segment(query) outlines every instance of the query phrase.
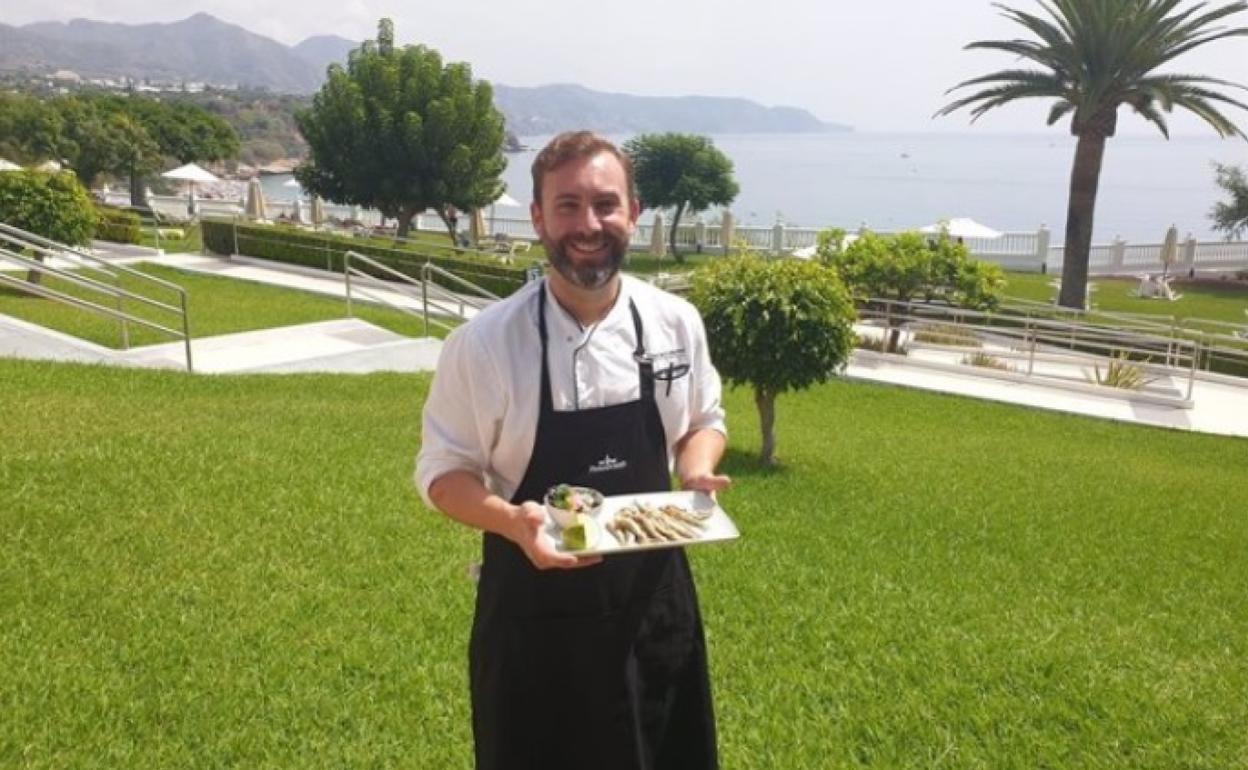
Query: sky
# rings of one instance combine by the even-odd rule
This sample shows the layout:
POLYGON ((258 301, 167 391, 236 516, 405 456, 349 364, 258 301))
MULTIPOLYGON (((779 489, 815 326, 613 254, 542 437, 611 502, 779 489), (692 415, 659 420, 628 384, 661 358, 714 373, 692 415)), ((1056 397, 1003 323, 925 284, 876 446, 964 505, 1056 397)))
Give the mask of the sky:
MULTIPOLYGON (((1003 18, 989 0, 769 0, 749 3, 738 0, 640 0, 611 4, 569 0, 472 0, 456 3, 400 3, 389 0, 291 0, 267 4, 246 0, 45 0, 3 0, 0 22, 13 25, 78 18, 131 23, 175 21, 201 11, 290 45, 314 35, 333 34, 357 40, 375 36, 378 18, 393 18, 399 43, 421 43, 439 50, 446 60, 469 61, 476 76, 515 87, 574 82, 598 90, 658 96, 701 95, 747 98, 766 105, 788 105, 807 109, 823 120, 849 124, 862 131, 914 132, 971 130, 968 113, 931 118, 946 101, 945 90, 967 78, 1015 65, 1013 57, 993 52, 961 50, 971 40, 1015 38, 1026 30, 1003 18)), ((1183 56, 1179 71, 1204 74, 1248 85, 1248 37, 1217 42, 1183 56)), ((1000 133, 1065 131, 1062 127, 1045 128, 1046 102, 1038 101, 999 108, 979 119, 973 130, 1000 133)), ((1198 119, 1176 113, 1170 122, 1175 136, 1206 136, 1212 132, 1198 119)), ((1123 135, 1155 135, 1152 125, 1124 112, 1118 128, 1123 135)), ((1015 8, 1039 10, 1034 0, 1009 0, 1015 8)), ((1248 112, 1231 109, 1241 123, 1248 122, 1248 112)), ((1248 12, 1238 22, 1248 27, 1248 12)))

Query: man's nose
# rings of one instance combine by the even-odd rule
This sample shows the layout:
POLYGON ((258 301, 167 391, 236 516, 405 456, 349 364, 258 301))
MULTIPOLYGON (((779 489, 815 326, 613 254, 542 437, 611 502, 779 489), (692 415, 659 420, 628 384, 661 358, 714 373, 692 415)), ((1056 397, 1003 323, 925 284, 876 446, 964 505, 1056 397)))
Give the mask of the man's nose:
POLYGON ((577 229, 582 232, 595 233, 602 229, 602 224, 599 216, 593 206, 584 206, 578 214, 577 225, 577 229))

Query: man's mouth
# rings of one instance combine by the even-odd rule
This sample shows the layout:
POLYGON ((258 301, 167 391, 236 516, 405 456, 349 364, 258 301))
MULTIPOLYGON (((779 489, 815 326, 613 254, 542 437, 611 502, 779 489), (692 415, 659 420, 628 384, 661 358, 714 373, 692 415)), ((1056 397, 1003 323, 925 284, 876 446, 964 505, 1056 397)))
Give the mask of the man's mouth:
POLYGON ((569 250, 579 255, 587 257, 595 257, 600 255, 607 247, 607 243, 605 239, 597 239, 592 241, 572 241, 567 244, 569 250))

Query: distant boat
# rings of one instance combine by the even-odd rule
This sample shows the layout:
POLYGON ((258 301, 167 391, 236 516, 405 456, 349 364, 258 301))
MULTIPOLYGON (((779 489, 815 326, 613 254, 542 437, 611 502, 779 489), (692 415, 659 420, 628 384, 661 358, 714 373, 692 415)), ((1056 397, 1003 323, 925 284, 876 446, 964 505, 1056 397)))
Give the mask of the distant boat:
POLYGON ((904 152, 899 155, 903 159, 909 159, 910 157, 909 153, 904 152))

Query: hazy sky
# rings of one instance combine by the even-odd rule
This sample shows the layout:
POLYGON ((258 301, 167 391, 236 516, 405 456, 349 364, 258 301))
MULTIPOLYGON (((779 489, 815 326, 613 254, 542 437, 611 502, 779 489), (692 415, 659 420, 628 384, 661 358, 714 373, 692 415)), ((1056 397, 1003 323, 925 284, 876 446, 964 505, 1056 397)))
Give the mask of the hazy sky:
MULTIPOLYGON (((609 4, 570 0, 469 0, 453 3, 401 3, 379 0, 291 0, 267 3, 244 0, 3 0, 0 22, 11 24, 80 18, 131 23, 172 21, 202 11, 291 45, 317 34, 335 34, 354 39, 373 37, 379 17, 393 17, 399 43, 423 43, 439 50, 447 59, 469 61, 478 76, 513 86, 574 82, 596 89, 648 95, 695 94, 744 97, 769 105, 799 105, 825 120, 852 124, 861 130, 908 131, 966 131, 969 118, 963 114, 932 120, 931 116, 945 101, 944 91, 962 79, 1013 65, 1012 57, 991 52, 961 50, 971 40, 1015 37, 1025 30, 1002 18, 988 0, 768 0, 748 3, 737 0, 646 0, 609 4)), ((1248 37, 1216 42, 1181 59, 1181 71, 1212 75, 1248 85, 1248 37)), ((1045 105, 1038 103, 1001 108, 981 119, 976 130, 1044 132, 1045 105)), ((1176 135, 1205 134, 1209 131, 1197 119, 1176 115, 1171 124, 1176 135)), ((1126 135, 1155 131, 1137 117, 1124 113, 1119 129, 1126 135)), ((1039 9, 1033 0, 1010 0, 1016 8, 1039 9)), ((1231 110, 1248 123, 1248 112, 1231 110)), ((1240 15, 1239 25, 1248 26, 1247 13, 1240 15)))

